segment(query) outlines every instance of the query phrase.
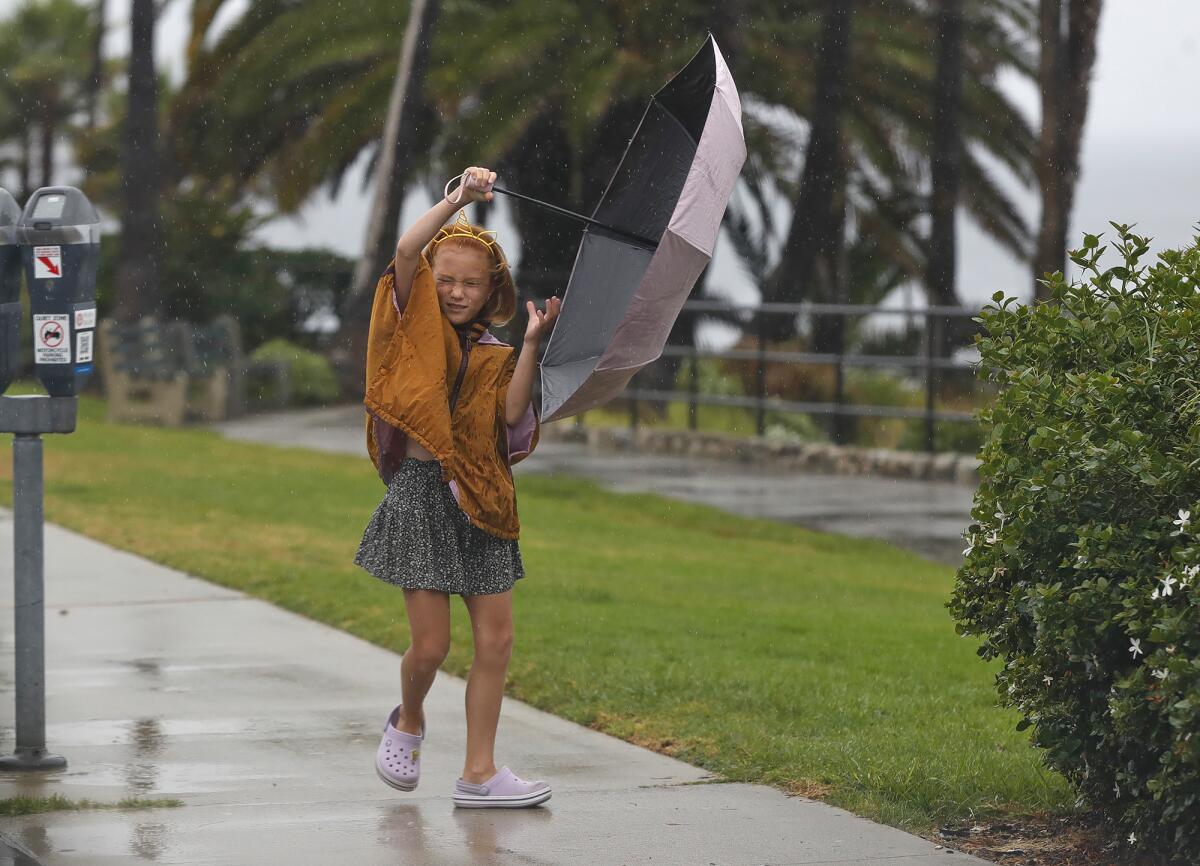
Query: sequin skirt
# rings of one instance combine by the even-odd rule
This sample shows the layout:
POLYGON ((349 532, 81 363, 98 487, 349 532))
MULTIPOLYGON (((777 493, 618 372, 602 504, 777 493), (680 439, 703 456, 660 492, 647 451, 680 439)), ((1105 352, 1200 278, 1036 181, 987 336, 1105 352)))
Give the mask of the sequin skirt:
POLYGON ((436 590, 461 595, 488 594, 508 591, 525 573, 517 540, 502 539, 475 526, 459 506, 449 486, 441 477, 441 464, 436 460, 421 460, 410 457, 402 460, 383 498, 367 525, 354 562, 375 577, 403 588, 436 590))

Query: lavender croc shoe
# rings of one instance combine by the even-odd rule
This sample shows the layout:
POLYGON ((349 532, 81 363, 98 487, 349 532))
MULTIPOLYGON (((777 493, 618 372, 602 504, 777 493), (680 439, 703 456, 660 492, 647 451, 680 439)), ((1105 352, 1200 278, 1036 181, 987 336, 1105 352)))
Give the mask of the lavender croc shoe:
POLYGON ((511 808, 533 806, 548 800, 551 795, 551 787, 545 781, 526 781, 516 776, 508 767, 504 765, 492 778, 481 784, 468 783, 460 777, 456 782, 453 797, 455 806, 477 808, 500 807, 511 808))
POLYGON ((382 739, 378 748, 375 761, 376 771, 381 780, 394 789, 405 791, 412 791, 418 786, 420 772, 420 748, 426 731, 423 722, 420 736, 397 730, 393 725, 397 722, 401 708, 399 704, 391 713, 385 725, 382 739))

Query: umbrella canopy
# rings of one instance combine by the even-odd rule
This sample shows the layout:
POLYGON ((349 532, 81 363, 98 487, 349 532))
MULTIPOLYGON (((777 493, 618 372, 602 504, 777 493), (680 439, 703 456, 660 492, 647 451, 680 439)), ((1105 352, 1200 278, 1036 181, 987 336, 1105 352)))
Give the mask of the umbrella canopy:
POLYGON ((541 421, 546 422, 577 414, 616 397, 637 371, 660 357, 668 335, 694 284, 712 256, 718 230, 746 154, 739 96, 727 66, 712 36, 680 72, 654 95, 584 234, 541 365, 541 421))

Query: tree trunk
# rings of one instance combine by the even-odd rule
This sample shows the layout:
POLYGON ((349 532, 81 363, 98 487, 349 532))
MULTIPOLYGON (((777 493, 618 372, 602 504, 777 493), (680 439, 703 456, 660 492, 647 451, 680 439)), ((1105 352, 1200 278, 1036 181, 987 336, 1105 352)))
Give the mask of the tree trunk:
MULTIPOLYGON (((959 304, 955 283, 956 265, 956 235, 955 216, 959 193, 961 143, 959 129, 963 66, 962 57, 963 16, 960 0, 939 0, 937 17, 938 51, 935 81, 931 158, 931 229, 928 249, 927 284, 930 304, 954 306, 959 304)), ((940 357, 949 357, 954 349, 952 328, 943 328, 941 344, 934 348, 940 357)))
POLYGON ((106 0, 96 0, 95 10, 95 26, 92 34, 91 57, 92 65, 87 87, 87 130, 95 129, 98 119, 98 108, 99 98, 103 83, 103 43, 106 30, 106 0))
MULTIPOLYGON (((502 339, 521 339, 527 322, 525 302, 531 300, 540 307, 544 299, 556 293, 562 299, 581 239, 580 225, 518 198, 511 200, 513 219, 520 241, 520 264, 515 276, 518 290, 518 308, 502 339)), ((506 172, 510 173, 510 182, 504 185, 531 196, 577 211, 584 211, 580 201, 571 194, 573 160, 578 159, 571 151, 561 119, 556 109, 539 114, 503 161, 506 172)))
POLYGON ((1079 157, 1090 92, 1090 78, 1096 55, 1096 40, 1102 4, 1100 0, 1040 0, 1039 32, 1041 45, 1039 68, 1042 120, 1035 163, 1042 200, 1042 213, 1033 267, 1035 300, 1048 299, 1048 291, 1039 281, 1045 273, 1066 270, 1066 239, 1079 171, 1079 157))
POLYGON ((32 186, 33 134, 32 126, 26 122, 22 131, 18 171, 20 189, 18 201, 26 201, 33 190, 32 186))
POLYGON ((51 100, 45 100, 43 104, 42 121, 40 125, 41 140, 40 144, 41 158, 41 187, 53 186, 53 176, 54 162, 53 153, 55 138, 57 105, 51 100))
MULTIPOLYGON (((840 187, 844 182, 841 124, 850 54, 849 45, 853 7, 851 0, 827 0, 823 20, 820 52, 817 62, 814 103, 810 119, 810 132, 804 167, 791 223, 780 261, 764 287, 764 302, 796 302, 806 295, 815 302, 836 302, 842 295, 839 278, 844 212, 837 202, 840 187)), ((763 326, 768 341, 786 340, 795 334, 795 319, 789 316, 758 314, 766 317, 763 326)), ((814 347, 837 341, 841 326, 820 321, 825 317, 814 317, 814 347)))
POLYGON ((409 175, 409 160, 418 101, 423 91, 433 27, 439 10, 439 0, 413 0, 402 46, 377 161, 372 208, 362 254, 356 265, 351 292, 343 305, 341 322, 331 355, 351 391, 361 391, 371 308, 378 278, 395 254, 399 219, 409 175))
POLYGON ((123 138, 122 161, 123 213, 118 265, 116 317, 124 321, 133 321, 144 315, 157 313, 160 307, 158 260, 161 250, 158 200, 161 187, 161 169, 159 157, 154 50, 155 9, 153 0, 132 0, 131 17, 131 40, 127 114, 123 138))

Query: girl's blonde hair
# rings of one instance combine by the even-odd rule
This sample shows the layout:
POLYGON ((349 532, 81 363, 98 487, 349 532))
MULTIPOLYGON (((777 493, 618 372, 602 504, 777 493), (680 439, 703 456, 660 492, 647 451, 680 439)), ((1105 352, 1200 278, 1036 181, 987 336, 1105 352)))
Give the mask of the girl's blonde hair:
POLYGON ((456 222, 441 228, 422 253, 432 268, 436 251, 444 245, 476 249, 483 248, 489 259, 492 292, 478 316, 496 325, 504 325, 512 319, 517 309, 517 297, 515 284, 505 253, 495 237, 495 232, 469 222, 466 218, 464 212, 460 211, 456 222))

